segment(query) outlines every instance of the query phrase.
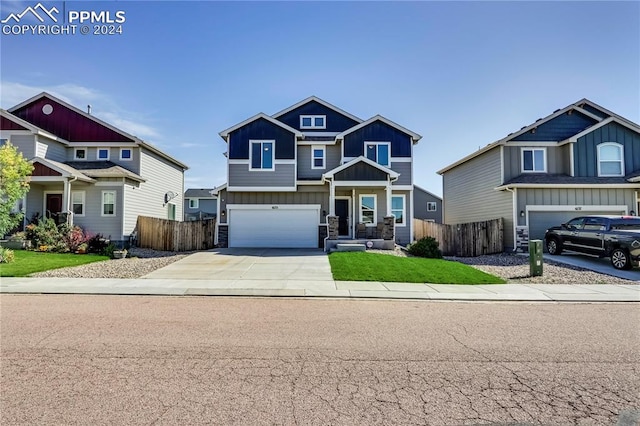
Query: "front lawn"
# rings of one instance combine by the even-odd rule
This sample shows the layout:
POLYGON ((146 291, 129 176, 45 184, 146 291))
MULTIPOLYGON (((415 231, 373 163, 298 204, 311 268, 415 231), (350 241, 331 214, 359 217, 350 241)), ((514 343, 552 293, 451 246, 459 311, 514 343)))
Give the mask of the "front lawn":
POLYGON ((426 283, 443 284, 491 284, 506 283, 503 279, 499 278, 458 262, 449 261, 440 259, 430 259, 415 257, 400 257, 384 254, 361 252, 335 252, 329 255, 329 259, 334 279, 342 281, 368 281, 391 282, 426 283))
POLYGON ((99 261, 108 260, 109 256, 104 256, 89 254, 56 253, 38 252, 22 250, 14 250, 15 261, 8 264, 4 263, 0 264, 0 276, 5 277, 18 277, 27 276, 33 273, 66 267, 76 266, 99 261))

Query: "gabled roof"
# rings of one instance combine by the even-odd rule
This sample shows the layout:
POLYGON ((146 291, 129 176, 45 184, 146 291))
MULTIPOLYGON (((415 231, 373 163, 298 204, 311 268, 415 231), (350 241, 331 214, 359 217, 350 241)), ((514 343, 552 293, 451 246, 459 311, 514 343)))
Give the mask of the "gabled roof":
POLYGON ((62 163, 52 160, 39 157, 35 157, 28 161, 31 163, 39 163, 47 167, 60 173, 62 177, 74 177, 81 181, 90 182, 95 182, 95 180, 74 168, 66 164, 62 163))
POLYGON ((588 128, 577 134, 570 137, 559 143, 562 144, 572 142, 577 142, 578 139, 594 131, 599 128, 604 126, 612 122, 616 123, 640 134, 640 126, 630 121, 620 119, 616 116, 611 116, 588 128))
POLYGON ((433 197, 438 199, 442 201, 442 197, 440 197, 436 195, 431 192, 426 190, 423 188, 419 186, 414 184, 414 190, 417 189, 432 196, 433 197))
POLYGON ((323 100, 315 96, 311 96, 273 115, 274 118, 277 118, 312 101, 314 101, 343 115, 359 123, 361 123, 363 120, 323 100))
POLYGON ((336 136, 336 139, 344 139, 344 135, 345 136, 366 126, 376 121, 380 121, 408 135, 412 138, 414 143, 418 142, 423 136, 411 131, 400 125, 380 115, 377 115, 355 126, 348 129, 341 133, 336 136))
POLYGON ((592 107, 599 110, 608 115, 617 119, 617 122, 625 122, 629 124, 637 126, 635 123, 609 111, 585 98, 580 100, 554 112, 546 117, 540 119, 529 125, 524 127, 516 132, 510 134, 499 140, 489 144, 475 152, 437 171, 440 175, 459 165, 464 163, 500 145, 504 145, 511 140, 571 110, 574 110, 595 120, 597 123, 589 127, 581 133, 588 132, 596 126, 603 125, 602 122, 610 119, 604 119, 582 108, 583 105, 587 104, 592 107))
POLYGON ((220 132, 219 135, 228 142, 228 135, 232 132, 252 122, 262 118, 268 121, 273 124, 278 126, 292 133, 297 137, 302 138, 303 136, 302 132, 287 125, 263 113, 259 113, 254 116, 243 121, 227 129, 220 132))
POLYGON ((389 175, 391 178, 396 179, 400 176, 400 174, 371 160, 363 156, 359 156, 350 161, 339 166, 327 172, 322 175, 322 180, 325 180, 327 178, 333 178, 335 174, 340 172, 360 162, 362 162, 380 170, 389 175))
POLYGON ((170 161, 185 170, 189 167, 150 144, 108 123, 101 120, 93 115, 89 114, 62 100, 46 92, 41 92, 41 93, 28 99, 9 109, 8 111, 12 113, 44 97, 59 104, 84 117, 121 135, 126 138, 131 140, 137 144, 144 147, 157 154, 163 158, 170 161))
POLYGON ((213 188, 190 188, 185 191, 184 197, 187 198, 209 198, 211 199, 216 198, 211 192, 215 189, 213 188))
POLYGON ((15 123, 24 128, 34 133, 35 134, 43 136, 61 143, 67 145, 70 143, 64 139, 60 138, 53 134, 44 130, 39 127, 32 124, 16 116, 4 109, 0 109, 0 116, 15 123))
POLYGON ((119 177, 128 178, 140 182, 145 182, 146 180, 137 174, 118 165, 110 161, 76 161, 74 162, 66 162, 65 164, 74 169, 79 170, 85 175, 94 178, 119 177))

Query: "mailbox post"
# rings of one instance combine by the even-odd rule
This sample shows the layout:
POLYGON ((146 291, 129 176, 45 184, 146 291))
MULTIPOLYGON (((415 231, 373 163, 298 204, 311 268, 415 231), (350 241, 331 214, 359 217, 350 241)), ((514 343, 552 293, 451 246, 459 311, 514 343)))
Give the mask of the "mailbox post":
POLYGON ((530 274, 532 276, 543 276, 543 245, 541 240, 529 240, 529 252, 530 274))

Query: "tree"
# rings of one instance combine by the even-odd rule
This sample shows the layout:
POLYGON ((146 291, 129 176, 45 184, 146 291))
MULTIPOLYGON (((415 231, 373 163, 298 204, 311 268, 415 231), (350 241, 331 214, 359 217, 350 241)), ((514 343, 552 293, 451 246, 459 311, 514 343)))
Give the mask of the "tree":
POLYGON ((14 145, 7 141, 4 145, 0 146, 0 237, 19 224, 23 216, 23 212, 11 213, 16 202, 24 197, 29 190, 29 183, 28 176, 30 176, 33 170, 33 165, 27 161, 14 145))

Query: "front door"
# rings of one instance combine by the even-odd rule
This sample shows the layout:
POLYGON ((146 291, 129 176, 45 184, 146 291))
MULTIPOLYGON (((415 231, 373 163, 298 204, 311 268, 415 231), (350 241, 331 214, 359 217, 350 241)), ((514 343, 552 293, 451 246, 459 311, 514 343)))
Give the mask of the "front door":
POLYGON ((339 217, 338 226, 338 232, 339 236, 349 236, 349 199, 335 199, 335 214, 339 217))
POLYGON ((62 198, 63 200, 63 195, 59 193, 53 194, 46 194, 46 207, 45 216, 48 218, 53 218, 57 225, 60 218, 59 214, 62 210, 62 204, 63 206, 62 198))

